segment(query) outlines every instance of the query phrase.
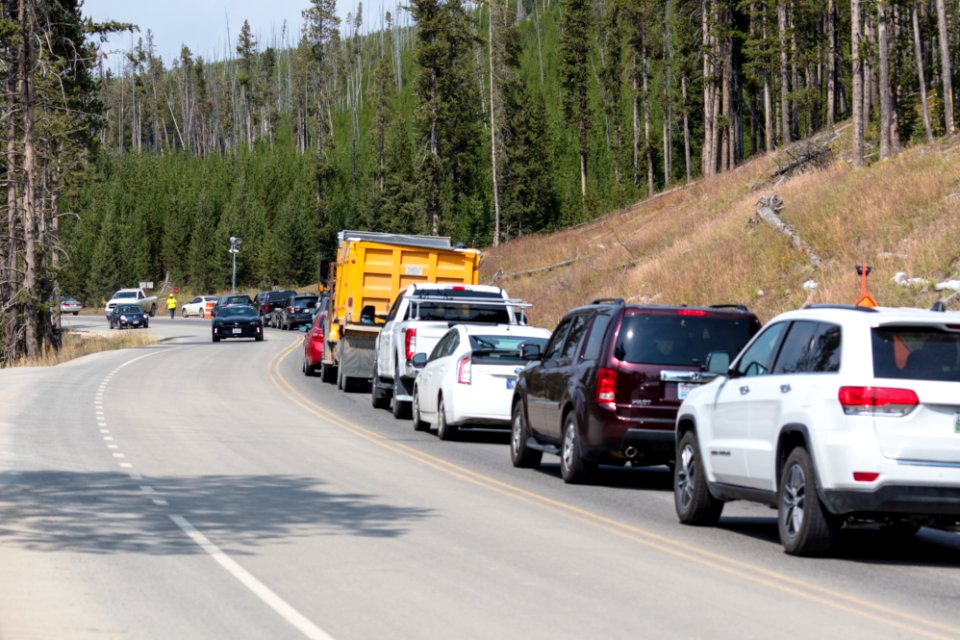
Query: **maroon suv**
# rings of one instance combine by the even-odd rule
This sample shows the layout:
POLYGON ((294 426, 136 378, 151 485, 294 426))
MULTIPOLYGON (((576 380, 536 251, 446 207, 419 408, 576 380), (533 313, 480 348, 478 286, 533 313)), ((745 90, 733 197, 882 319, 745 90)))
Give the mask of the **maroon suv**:
POLYGON ((516 467, 538 467, 544 452, 561 456, 561 474, 566 482, 582 482, 598 463, 647 465, 672 464, 675 458, 675 420, 679 405, 693 386, 704 382, 704 367, 708 354, 720 351, 735 355, 761 327, 758 318, 741 305, 721 305, 706 308, 626 305, 622 299, 603 299, 570 311, 560 322, 542 353, 532 346, 523 353, 531 362, 519 375, 513 401, 512 417, 511 458, 516 467))

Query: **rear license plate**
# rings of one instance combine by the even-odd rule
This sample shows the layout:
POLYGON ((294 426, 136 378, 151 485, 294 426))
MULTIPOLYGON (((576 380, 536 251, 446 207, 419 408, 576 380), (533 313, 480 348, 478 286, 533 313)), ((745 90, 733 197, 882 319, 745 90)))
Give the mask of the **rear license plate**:
POLYGON ((507 378, 506 381, 506 389, 509 390, 513 390, 515 387, 516 383, 516 379, 514 378, 507 378))
POLYGON ((691 383, 678 383, 678 387, 677 394, 679 400, 684 400, 688 396, 689 392, 698 386, 698 385, 691 383))
POLYGON ((235 328, 231 330, 233 334, 239 334, 243 331, 239 328, 235 328))

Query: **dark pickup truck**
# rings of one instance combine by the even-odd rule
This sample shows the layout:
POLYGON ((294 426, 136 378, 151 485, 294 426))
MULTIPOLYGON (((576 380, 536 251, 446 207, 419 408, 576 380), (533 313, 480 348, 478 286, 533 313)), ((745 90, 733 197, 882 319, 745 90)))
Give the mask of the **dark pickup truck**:
POLYGON ((279 312, 278 324, 280 329, 289 330, 294 329, 300 325, 306 324, 311 322, 320 296, 312 295, 293 295, 288 298, 279 312))

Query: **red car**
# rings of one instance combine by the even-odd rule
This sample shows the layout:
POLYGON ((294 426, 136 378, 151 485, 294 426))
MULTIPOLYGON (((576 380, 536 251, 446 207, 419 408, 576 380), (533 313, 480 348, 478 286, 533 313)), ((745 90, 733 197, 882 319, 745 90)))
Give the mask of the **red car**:
POLYGON ((314 319, 306 333, 304 340, 304 352, 302 368, 303 373, 308 376, 314 375, 319 369, 323 355, 324 344, 325 340, 324 325, 327 313, 325 310, 316 315, 314 319))

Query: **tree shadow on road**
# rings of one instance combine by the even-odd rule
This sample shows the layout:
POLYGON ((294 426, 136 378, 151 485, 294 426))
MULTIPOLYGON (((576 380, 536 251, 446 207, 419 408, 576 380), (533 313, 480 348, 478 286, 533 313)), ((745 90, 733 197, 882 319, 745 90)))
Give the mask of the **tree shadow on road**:
POLYGON ((410 524, 431 516, 433 510, 386 504, 369 494, 326 492, 315 478, 292 475, 264 475, 177 477, 155 477, 140 482, 118 473, 28 471, 0 473, 0 543, 41 551, 65 551, 100 554, 115 553, 142 553, 154 555, 191 554, 200 551, 169 518, 170 513, 181 515, 224 550, 236 554, 252 553, 255 547, 266 542, 321 536, 356 536, 374 538, 393 538, 406 534, 410 524), (156 506, 154 499, 167 501, 167 506, 156 506), (151 486, 156 492, 145 492, 141 486, 151 486))

